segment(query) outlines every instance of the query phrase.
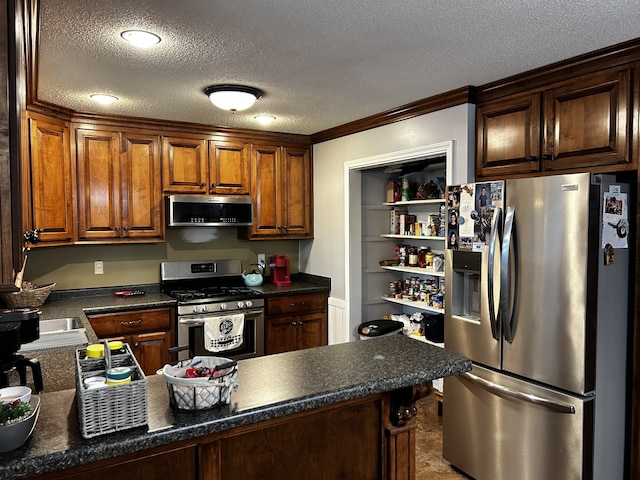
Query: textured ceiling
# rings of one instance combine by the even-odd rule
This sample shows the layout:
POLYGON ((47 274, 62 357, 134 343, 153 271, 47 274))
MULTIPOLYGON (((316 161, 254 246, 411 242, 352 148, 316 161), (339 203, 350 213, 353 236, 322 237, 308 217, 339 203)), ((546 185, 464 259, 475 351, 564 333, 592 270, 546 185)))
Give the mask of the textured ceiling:
POLYGON ((41 0, 38 99, 83 112, 112 114, 292 133, 312 134, 466 85, 481 85, 603 47, 640 37, 640 8, 637 0, 484 0, 359 0, 180 0, 41 0), (242 83, 260 88, 266 93, 251 109, 233 114, 215 109, 203 92, 204 87, 219 83, 242 83), (157 33, 163 42, 147 50, 134 49, 120 38, 120 31, 139 28, 157 33), (94 104, 88 97, 94 93, 115 94, 121 100, 107 107, 94 104), (264 113, 275 115, 278 120, 267 127, 260 127, 252 117, 264 113))

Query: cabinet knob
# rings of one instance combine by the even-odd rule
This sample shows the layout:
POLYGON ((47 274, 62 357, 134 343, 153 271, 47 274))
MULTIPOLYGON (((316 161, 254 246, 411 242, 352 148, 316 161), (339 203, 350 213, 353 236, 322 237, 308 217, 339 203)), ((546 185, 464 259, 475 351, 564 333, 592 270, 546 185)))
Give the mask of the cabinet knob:
POLYGON ((537 157, 533 155, 531 155, 527 157, 527 160, 532 162, 537 160, 537 157))
POLYGON ((211 188, 215 188, 216 187, 216 183, 211 183, 211 188))
POLYGON ((291 323, 292 326, 296 326, 296 322, 294 321, 292 322, 291 323))
POLYGON ((205 187, 206 185, 205 181, 204 183, 203 181, 201 184, 201 187, 205 187))

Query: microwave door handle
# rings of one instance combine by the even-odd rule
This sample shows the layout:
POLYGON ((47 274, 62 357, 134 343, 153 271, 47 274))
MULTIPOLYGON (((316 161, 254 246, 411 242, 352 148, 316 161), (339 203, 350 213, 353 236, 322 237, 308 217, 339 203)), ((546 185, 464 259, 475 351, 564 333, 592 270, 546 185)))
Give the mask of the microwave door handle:
POLYGON ((489 317, 492 335, 495 340, 499 340, 501 335, 500 320, 500 309, 496 314, 495 307, 495 282, 494 273, 495 261, 496 245, 498 241, 502 242, 502 209, 498 207, 494 211, 492 222, 492 227, 490 237, 487 271, 488 285, 488 297, 489 317))
POLYGON ((503 386, 477 376, 469 372, 461 373, 462 378, 480 386, 486 390, 498 396, 515 398, 526 402, 542 406, 556 412, 568 414, 575 414, 576 410, 574 405, 555 401, 537 395, 525 393, 508 387, 503 386))
POLYGON ((517 320, 516 310, 517 310, 519 294, 519 252, 517 238, 517 230, 515 208, 514 206, 509 206, 505 217, 504 240, 502 247, 500 282, 501 287, 500 296, 500 308, 502 315, 502 322, 504 337, 509 343, 513 343, 517 320), (513 292, 513 301, 510 302, 512 280, 514 285, 513 292), (510 267, 513 264, 513 271, 512 273, 510 267), (511 253, 514 255, 510 258, 511 253), (513 260, 512 264, 509 260, 513 260))

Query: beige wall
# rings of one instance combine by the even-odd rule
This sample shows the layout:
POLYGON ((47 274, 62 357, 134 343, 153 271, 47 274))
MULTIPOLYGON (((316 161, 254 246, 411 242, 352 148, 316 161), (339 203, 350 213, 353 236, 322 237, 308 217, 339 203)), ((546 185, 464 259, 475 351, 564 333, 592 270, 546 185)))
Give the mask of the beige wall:
POLYGON ((247 271, 255 267, 250 263, 257 263, 257 253, 265 253, 268 261, 270 255, 278 253, 290 255, 292 272, 299 272, 298 240, 266 241, 237 240, 237 229, 233 227, 216 229, 217 237, 197 244, 193 237, 206 230, 190 229, 167 229, 167 243, 152 244, 104 245, 81 245, 62 247, 33 248, 28 253, 28 259, 24 280, 41 285, 56 282, 56 290, 159 283, 159 264, 164 261, 199 260, 225 258, 239 258, 247 271), (104 261, 104 275, 94 275, 94 262, 98 260, 104 261))

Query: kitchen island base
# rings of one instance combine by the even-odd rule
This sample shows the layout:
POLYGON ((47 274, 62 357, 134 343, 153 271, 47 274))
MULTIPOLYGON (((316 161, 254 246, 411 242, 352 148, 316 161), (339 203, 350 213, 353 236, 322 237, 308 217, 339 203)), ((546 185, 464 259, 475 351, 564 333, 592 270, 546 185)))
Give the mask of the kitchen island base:
POLYGON ((41 394, 41 413, 31 438, 18 450, 0 455, 0 476, 3 480, 36 479, 110 480, 117 478, 208 480, 297 479, 412 480, 415 476, 416 401, 429 393, 431 380, 470 371, 472 362, 458 354, 398 335, 364 341, 325 346, 247 359, 238 361, 238 388, 231 393, 230 404, 220 404, 211 409, 188 411, 171 409, 166 380, 160 375, 147 376, 148 425, 85 439, 80 434, 75 389, 41 394))
POLYGON ((95 480, 112 480, 125 473, 125 478, 138 478, 149 480, 176 478, 183 480, 259 480, 268 479, 291 480, 307 479, 410 480, 415 479, 415 401, 429 393, 430 383, 340 403, 226 431, 191 441, 118 457, 31 478, 43 480, 78 480, 88 478, 95 480))

